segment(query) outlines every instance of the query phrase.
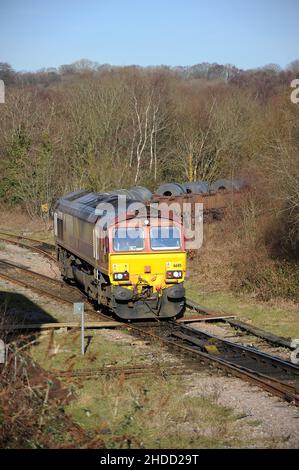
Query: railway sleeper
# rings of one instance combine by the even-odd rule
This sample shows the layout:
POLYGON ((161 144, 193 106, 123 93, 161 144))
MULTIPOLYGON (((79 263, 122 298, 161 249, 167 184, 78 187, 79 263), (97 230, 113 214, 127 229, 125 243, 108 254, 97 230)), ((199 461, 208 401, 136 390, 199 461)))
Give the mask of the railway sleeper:
POLYGON ((211 354, 218 354, 220 353, 216 345, 211 342, 205 341, 206 340, 201 340, 197 338, 193 338, 183 333, 179 332, 174 332, 170 335, 173 337, 181 339, 201 348, 203 350, 211 354))

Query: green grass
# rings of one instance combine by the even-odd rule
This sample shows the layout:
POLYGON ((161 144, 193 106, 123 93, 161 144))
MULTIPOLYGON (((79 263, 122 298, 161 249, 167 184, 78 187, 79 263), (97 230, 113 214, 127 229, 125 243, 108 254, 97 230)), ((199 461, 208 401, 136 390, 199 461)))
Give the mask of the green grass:
MULTIPOLYGON (((75 393, 75 397, 64 409, 70 417, 84 428, 91 431, 100 437, 108 448, 218 448, 228 447, 268 446, 267 442, 257 442, 251 435, 250 430, 259 423, 240 422, 240 416, 231 409, 217 403, 217 395, 209 396, 199 390, 196 396, 188 396, 190 377, 172 376, 163 376, 158 373, 136 378, 120 376, 109 377, 105 375, 89 380, 82 380, 78 382, 70 377, 60 379, 75 393)), ((55 332, 52 340, 49 335, 41 337, 39 343, 31 347, 30 355, 47 370, 61 370, 81 368, 96 368, 106 365, 129 366, 145 363, 146 353, 145 346, 135 345, 136 341, 133 337, 132 342, 120 339, 116 341, 104 334, 95 332, 85 357, 80 357, 80 343, 79 332, 70 333, 61 333, 55 332), (50 354, 49 349, 56 348, 57 354, 50 354)), ((151 345, 150 350, 154 357, 161 357, 160 346, 151 345)))
POLYGON ((130 447, 137 448, 216 448, 246 446, 248 442, 248 436, 233 414, 232 410, 219 405, 206 397, 185 397, 186 388, 181 379, 173 378, 167 380, 157 377, 153 379, 144 378, 132 379, 123 382, 119 379, 110 380, 102 379, 94 381, 85 382, 78 392, 78 400, 70 404, 66 410, 76 422, 85 428, 94 430, 100 434, 108 448, 130 447))
POLYGON ((52 244, 54 244, 54 235, 53 230, 48 231, 44 230, 39 230, 37 231, 33 231, 32 234, 28 235, 29 238, 31 238, 46 242, 52 244))
POLYGON ((281 305, 274 305, 269 302, 260 302, 246 296, 238 296, 231 293, 223 292, 202 293, 198 289, 187 284, 187 296, 200 304, 216 310, 236 314, 238 318, 251 323, 256 326, 274 333, 275 334, 288 337, 299 338, 299 309, 294 304, 288 303, 281 305))
POLYGON ((120 342, 113 342, 108 340, 95 330, 86 330, 85 335, 85 346, 88 342, 88 337, 90 337, 90 343, 87 349, 85 357, 81 355, 81 342, 79 329, 72 332, 64 333, 55 332, 40 338, 39 346, 31 348, 31 356, 46 369, 73 370, 86 367, 89 368, 98 368, 106 365, 110 365, 119 366, 117 365, 127 366, 139 364, 144 362, 144 357, 137 354, 134 348, 128 344, 120 342))

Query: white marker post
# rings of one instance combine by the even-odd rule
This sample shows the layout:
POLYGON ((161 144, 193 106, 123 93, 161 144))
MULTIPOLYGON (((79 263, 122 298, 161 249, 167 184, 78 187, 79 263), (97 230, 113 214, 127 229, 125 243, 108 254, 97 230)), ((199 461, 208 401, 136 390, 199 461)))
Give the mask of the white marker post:
POLYGON ((6 346, 3 340, 0 339, 0 364, 5 364, 6 360, 6 346))
POLYGON ((83 357, 85 353, 84 336, 85 332, 84 331, 84 303, 78 302, 77 302, 73 304, 74 306, 74 314, 77 315, 81 315, 81 355, 83 355, 83 357))

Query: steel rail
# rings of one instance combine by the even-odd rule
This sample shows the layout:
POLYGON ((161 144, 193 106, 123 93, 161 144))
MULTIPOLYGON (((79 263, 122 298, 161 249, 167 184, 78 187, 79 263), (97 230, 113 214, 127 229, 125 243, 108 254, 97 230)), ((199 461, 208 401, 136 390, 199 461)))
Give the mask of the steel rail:
POLYGON ((52 369, 51 371, 61 378, 81 378, 92 379, 99 376, 103 375, 114 376, 118 376, 123 374, 126 376, 142 376, 147 374, 174 375, 183 375, 188 373, 187 369, 181 366, 176 366, 165 364, 166 365, 146 364, 148 365, 126 366, 104 366, 99 368, 79 369, 59 371, 60 370, 52 369))
POLYGON ((197 303, 190 299, 186 299, 186 306, 192 310, 203 313, 207 315, 220 315, 224 313, 229 317, 226 318, 219 318, 219 321, 223 322, 228 324, 234 328, 239 330, 244 331, 254 336, 262 339, 273 345, 280 346, 285 348, 292 349, 292 339, 276 335, 272 333, 239 320, 237 320, 234 318, 229 318, 230 312, 223 312, 208 308, 197 303))
POLYGON ((49 248, 55 250, 55 245, 44 241, 32 238, 27 237, 20 235, 13 234, 9 232, 3 231, 0 230, 0 235, 4 235, 10 237, 18 239, 26 240, 30 242, 35 242, 35 243, 47 245, 49 248))
POLYGON ((55 246, 48 243, 26 237, 6 233, 0 231, 0 235, 6 235, 9 238, 3 238, 3 236, 0 239, 0 241, 6 243, 22 247, 23 248, 29 249, 38 253, 52 261, 56 262, 56 257, 51 253, 55 251, 55 246), (30 244, 25 243, 21 240, 24 240, 30 244))
MULTIPOLYGON (((295 404, 299 407, 299 367, 288 362, 257 350, 242 345, 227 341, 223 339, 189 327, 183 326, 174 321, 166 322, 160 322, 154 323, 165 327, 166 324, 169 332, 165 338, 165 332, 161 334, 154 334, 143 327, 130 324, 124 324, 128 330, 135 334, 148 338, 155 342, 160 342, 164 345, 179 352, 197 359, 197 365, 206 364, 224 370, 230 374, 258 385, 269 392, 295 404), (277 378, 261 368, 253 367, 253 357, 255 357, 256 363, 263 361, 273 364, 282 371, 284 371, 281 378, 277 378), (241 357, 244 352, 250 358, 251 364, 235 359, 241 357), (297 372, 292 378, 294 383, 287 383, 287 375, 290 370, 297 372), (215 341, 218 348, 217 354, 206 347, 211 345, 215 347, 215 341), (219 345, 225 345, 225 354, 219 350, 219 345), (185 338, 181 336, 185 334, 185 338), (229 355, 226 351, 230 351, 229 355), (233 350, 235 354, 231 354, 233 350)), ((49 293, 48 288, 41 288, 31 284, 28 280, 24 281, 9 274, 0 273, 0 277, 19 284, 66 303, 73 303, 74 299, 69 299, 53 293, 49 293)), ((0 264, 8 267, 10 271, 13 269, 40 279, 46 280, 57 286, 65 288, 65 284, 61 281, 56 280, 30 270, 26 268, 17 266, 1 260, 0 264)), ((73 295, 74 289, 78 295, 78 290, 70 286, 66 287, 71 289, 73 295)), ((104 319, 111 318, 104 314, 100 314, 104 319)), ((94 310, 90 309, 91 313, 95 314, 94 310)))
MULTIPOLYGON (((139 328, 134 325, 130 327, 137 335, 147 338, 156 343, 158 342, 185 355, 193 357, 199 365, 207 364, 213 367, 224 370, 225 372, 254 384, 273 394, 282 398, 299 406, 299 367, 288 362, 275 357, 267 355, 257 350, 252 351, 255 357, 260 356, 261 361, 267 361, 266 357, 269 356, 272 362, 276 363, 277 367, 281 366, 281 370, 288 369, 296 372, 295 383, 289 383, 281 378, 279 379, 265 373, 257 368, 252 367, 254 362, 249 365, 245 363, 245 365, 231 360, 227 357, 222 357, 221 352, 218 354, 205 351, 205 344, 200 345, 196 340, 198 331, 192 328, 179 325, 178 329, 176 323, 172 321, 172 327, 165 337, 165 332, 158 335, 148 331, 139 328), (177 337, 175 341, 171 336, 176 331, 188 329, 189 337, 185 339, 177 337)), ((247 347, 238 345, 240 354, 245 350, 251 350, 247 347)), ((214 336, 213 340, 217 339, 220 342, 225 341, 220 338, 214 336)), ((234 348, 237 344, 226 341, 231 346, 234 348)))
POLYGON ((101 313, 96 313, 94 309, 89 306, 84 295, 80 295, 80 291, 75 287, 67 285, 65 282, 55 279, 21 266, 2 260, 0 260, 0 264, 6 268, 6 273, 0 272, 0 277, 8 281, 26 288, 28 288, 40 294, 44 295, 57 301, 65 303, 72 306, 74 302, 83 302, 85 305, 85 311, 90 314, 102 317, 106 319, 109 318, 101 313), (40 287, 40 282, 48 284, 40 287), (23 275, 18 276, 18 271, 23 275), (33 282, 28 281, 30 277, 33 282), (35 283, 38 279, 39 284, 35 283), (58 294, 57 289, 60 291, 58 294))
MULTIPOLYGON (((299 386, 299 366, 293 363, 259 350, 253 347, 230 341, 199 329, 194 329, 185 325, 181 325, 178 329, 178 333, 184 336, 187 342, 190 342, 195 345, 197 344, 207 350, 212 354, 220 355, 220 354, 228 356, 229 360, 234 361, 243 360, 249 358, 255 362, 260 362, 262 368, 272 368, 272 373, 279 374, 279 369, 285 374, 293 376, 298 382, 298 388, 299 386)), ((175 330, 172 334, 175 336, 175 330)))
MULTIPOLYGON (((96 320, 103 319, 103 321, 115 321, 119 327, 128 328, 128 323, 116 321, 111 315, 107 315, 102 312, 97 311, 86 301, 86 295, 82 294, 77 287, 66 284, 64 281, 55 279, 45 275, 31 270, 23 266, 4 260, 0 259, 0 268, 3 267, 6 272, 0 271, 0 278, 12 283, 16 284, 48 297, 57 301, 71 305, 75 302, 83 302, 85 306, 85 312, 89 314, 92 319, 96 320)), ((143 326, 149 325, 152 327, 158 323, 144 322, 143 326)))

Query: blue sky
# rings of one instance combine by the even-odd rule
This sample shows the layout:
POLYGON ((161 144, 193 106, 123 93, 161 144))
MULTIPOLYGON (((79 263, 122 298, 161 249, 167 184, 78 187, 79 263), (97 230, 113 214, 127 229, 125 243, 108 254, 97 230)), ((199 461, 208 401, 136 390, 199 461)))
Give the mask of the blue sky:
POLYGON ((17 70, 32 70, 69 63, 82 58, 86 58, 102 63, 117 65, 137 64, 142 65, 190 65, 202 62, 232 63, 242 68, 252 68, 271 63, 277 63, 284 66, 299 56, 299 0, 118 0, 0 0, 0 61, 8 62, 17 70))

